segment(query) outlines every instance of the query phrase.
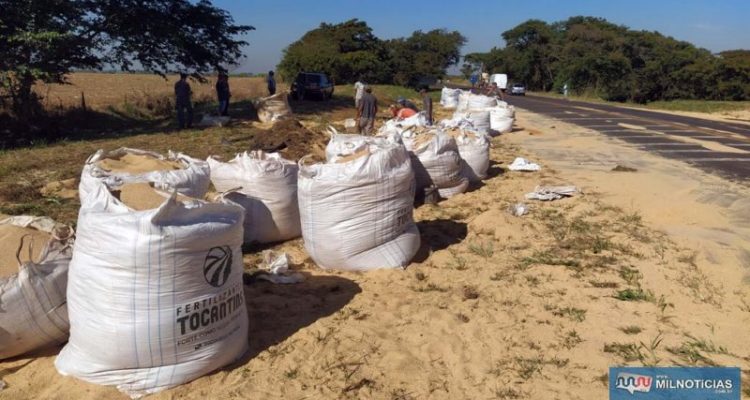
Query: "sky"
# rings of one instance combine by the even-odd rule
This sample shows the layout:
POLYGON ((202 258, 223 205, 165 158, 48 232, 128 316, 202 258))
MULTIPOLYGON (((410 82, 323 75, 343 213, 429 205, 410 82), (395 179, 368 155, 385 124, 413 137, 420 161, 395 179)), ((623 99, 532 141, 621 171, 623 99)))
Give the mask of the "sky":
POLYGON ((631 0, 627 1, 595 0, 476 0, 470 3, 458 0, 407 0, 403 1, 337 0, 294 1, 290 0, 213 0, 214 5, 229 11, 237 23, 256 27, 243 38, 250 43, 244 50, 246 57, 233 72, 261 73, 275 68, 282 56, 283 49, 298 39, 306 32, 319 26, 321 22, 336 23, 355 18, 366 21, 378 38, 385 39, 408 36, 416 30, 426 31, 438 28, 460 31, 468 40, 461 53, 483 52, 495 47, 505 46, 500 34, 529 19, 539 19, 549 22, 564 20, 572 16, 582 15, 600 17, 632 29, 656 31, 716 52, 739 48, 750 49, 750 0, 631 0))

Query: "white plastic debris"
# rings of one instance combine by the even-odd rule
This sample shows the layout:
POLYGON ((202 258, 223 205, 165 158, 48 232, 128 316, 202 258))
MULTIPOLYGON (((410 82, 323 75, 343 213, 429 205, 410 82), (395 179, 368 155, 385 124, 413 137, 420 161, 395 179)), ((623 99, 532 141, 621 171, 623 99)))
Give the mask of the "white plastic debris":
POLYGON ((267 250, 262 253, 263 261, 259 268, 267 271, 273 274, 282 274, 288 272, 289 268, 289 263, 287 254, 283 253, 279 254, 271 250, 267 250))
POLYGON ((261 273, 257 275, 257 279, 264 280, 277 284, 293 284, 302 282, 306 279, 301 273, 289 271, 289 261, 286 253, 277 253, 271 250, 267 250, 262 253, 263 261, 258 267, 267 273, 261 273))
POLYGON ((222 127, 227 125, 230 121, 230 117, 226 116, 212 116, 205 113, 202 118, 198 124, 198 126, 205 127, 222 127))
POLYGON ((513 163, 508 166, 509 169, 513 171, 538 171, 542 168, 537 164, 529 161, 521 157, 517 157, 513 162, 513 163))
POLYGON ((524 203, 516 203, 510 207, 510 213, 515 216, 520 217, 528 213, 529 209, 527 205, 524 203))
POLYGON ((532 199, 544 201, 548 201, 560 199, 564 197, 569 197, 573 195, 578 192, 577 188, 574 186, 537 186, 534 191, 525 195, 526 199, 532 199))

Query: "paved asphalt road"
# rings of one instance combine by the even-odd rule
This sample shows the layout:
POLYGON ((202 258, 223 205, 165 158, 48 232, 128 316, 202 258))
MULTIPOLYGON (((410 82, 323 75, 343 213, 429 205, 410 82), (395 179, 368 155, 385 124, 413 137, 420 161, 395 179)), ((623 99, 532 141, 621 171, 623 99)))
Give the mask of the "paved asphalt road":
POLYGON ((735 180, 745 182, 750 182, 750 124, 723 122, 608 105, 529 95, 530 96, 510 96, 505 100, 519 108, 594 130, 647 151, 653 152, 665 157, 682 161, 702 169, 735 180), (724 148, 710 144, 718 144, 747 152, 741 153, 728 151, 724 148), (703 146, 697 141, 706 142, 713 150, 703 146))

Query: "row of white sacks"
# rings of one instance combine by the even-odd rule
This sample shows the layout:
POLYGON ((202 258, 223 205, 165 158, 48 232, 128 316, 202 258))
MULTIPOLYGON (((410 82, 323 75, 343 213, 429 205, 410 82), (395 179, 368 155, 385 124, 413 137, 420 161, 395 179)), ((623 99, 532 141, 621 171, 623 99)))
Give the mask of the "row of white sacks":
POLYGON ((474 94, 469 91, 458 89, 442 88, 440 104, 447 109, 456 109, 453 117, 447 124, 465 127, 480 132, 492 135, 506 133, 512 130, 515 114, 514 107, 505 102, 494 97, 478 94, 474 94))
MULTIPOLYGON (((164 157, 156 153, 124 148, 110 153, 98 152, 85 163, 79 188, 81 202, 75 243, 71 237, 50 239, 41 258, 21 264, 19 273, 1 281, 3 306, 17 312, 0 314, 0 358, 12 357, 46 345, 68 341, 54 362, 60 373, 98 384, 111 385, 135 398, 187 382, 237 360, 247 350, 248 326, 242 282, 242 243, 278 241, 303 235, 306 250, 319 267, 356 270, 406 266, 420 247, 420 235, 412 216, 415 190, 434 185, 445 198, 465 191, 469 181, 485 178, 489 161, 488 137, 467 132, 450 133, 435 131, 416 136, 369 137, 333 134, 327 150, 330 159, 325 163, 291 162, 276 154, 244 153, 225 163, 210 157, 206 162, 173 152, 164 157), (183 165, 180 169, 116 174, 101 167, 100 161, 129 154, 170 160, 183 165), (159 207, 137 211, 124 204, 112 191, 127 184, 146 182, 168 193, 159 207), (222 194, 215 202, 202 201, 211 182, 222 194), (178 193, 197 200, 178 201, 178 193)), ((0 222, 48 229, 51 223, 33 217, 15 217, 0 222)))

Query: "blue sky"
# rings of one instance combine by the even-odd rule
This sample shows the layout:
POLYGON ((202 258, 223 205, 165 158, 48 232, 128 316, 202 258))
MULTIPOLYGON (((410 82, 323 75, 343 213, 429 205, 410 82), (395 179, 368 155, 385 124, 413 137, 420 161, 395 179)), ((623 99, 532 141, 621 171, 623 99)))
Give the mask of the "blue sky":
POLYGON ((214 0, 214 4, 229 11, 238 23, 253 25, 256 29, 244 38, 251 44, 245 49, 246 57, 236 72, 261 72, 276 68, 285 47, 322 22, 338 23, 355 17, 366 21, 376 36, 385 39, 410 35, 413 31, 440 28, 460 31, 468 40, 463 52, 485 51, 494 46, 503 46, 501 33, 528 19, 535 18, 551 22, 578 15, 603 17, 613 22, 641 30, 655 30, 680 40, 685 40, 715 52, 739 48, 750 49, 750 0, 717 0, 711 1, 689 0, 631 0, 627 1, 587 0, 516 0, 476 1, 469 3, 461 1, 429 0, 394 1, 338 0, 299 1, 286 0, 248 1, 214 0))

